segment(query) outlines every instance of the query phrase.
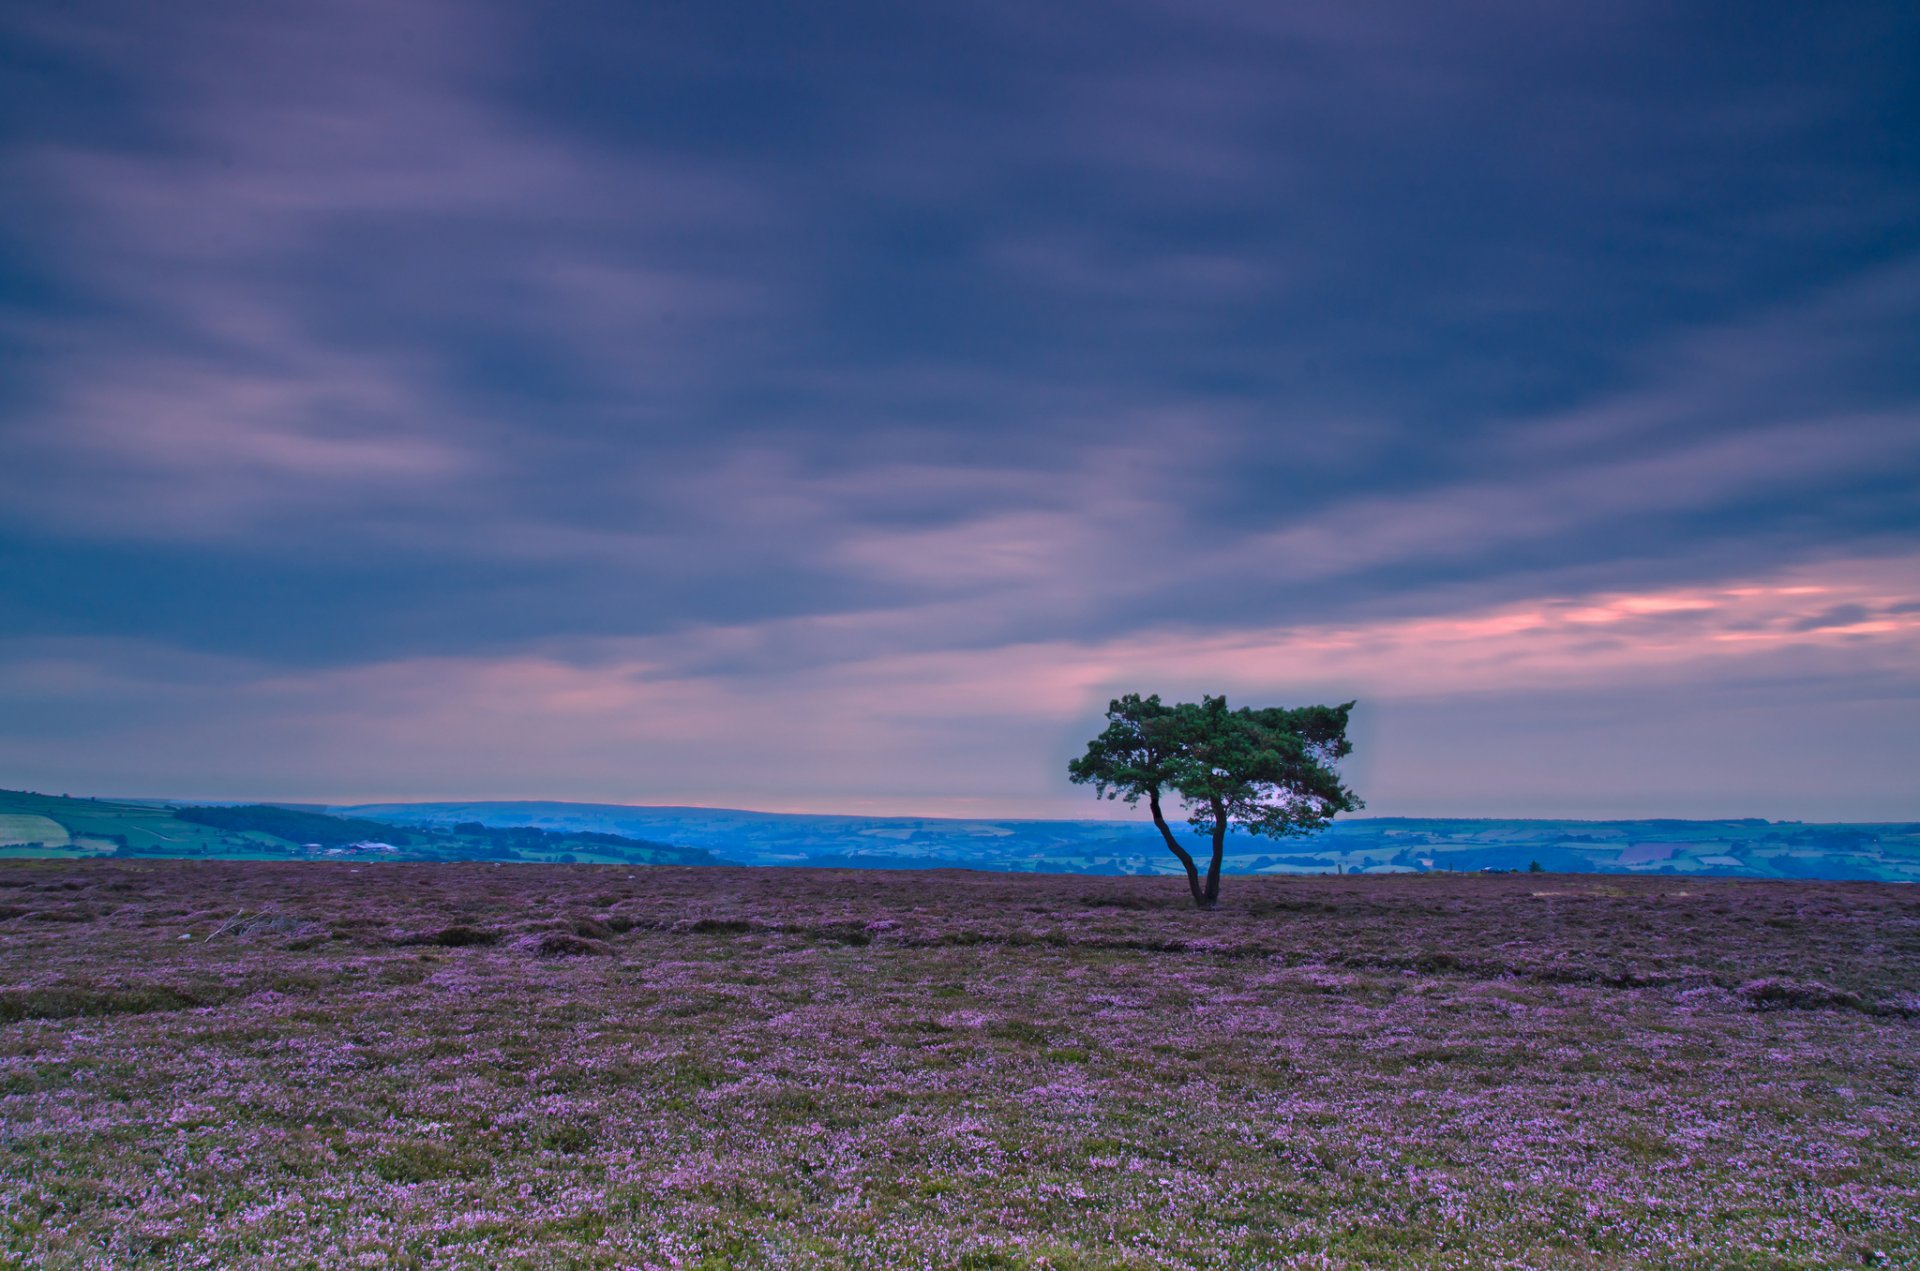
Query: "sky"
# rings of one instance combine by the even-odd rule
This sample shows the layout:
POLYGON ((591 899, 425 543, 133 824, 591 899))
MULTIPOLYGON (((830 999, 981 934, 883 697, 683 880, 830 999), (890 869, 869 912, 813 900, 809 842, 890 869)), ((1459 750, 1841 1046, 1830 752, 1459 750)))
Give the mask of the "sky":
POLYGON ((1906 2, 1276 5, 1260 0, 733 5, 342 0, 316 5, 0 2, 0 786, 74 793, 326 801, 529 798, 960 816, 1114 816, 1064 771, 1123 691, 1261 705, 1357 699, 1347 777, 1376 814, 1920 820, 1920 8, 1906 2))

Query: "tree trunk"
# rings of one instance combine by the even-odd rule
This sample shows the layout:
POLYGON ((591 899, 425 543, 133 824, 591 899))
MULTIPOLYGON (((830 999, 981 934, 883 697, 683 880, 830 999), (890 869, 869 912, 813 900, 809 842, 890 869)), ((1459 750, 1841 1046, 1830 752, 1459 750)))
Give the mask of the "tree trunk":
MULTIPOLYGON (((1212 908, 1212 902, 1203 888, 1196 862, 1175 837, 1163 815, 1158 792, 1152 790, 1149 794, 1149 804, 1152 817, 1170 851, 1179 859, 1185 870, 1194 902, 1200 908, 1212 908)), ((1218 851, 1216 851, 1213 892, 1217 896, 1218 851)))
POLYGON ((1225 809, 1221 801, 1217 798, 1212 801, 1213 822, 1211 859, 1206 877, 1204 896, 1204 907, 1212 908, 1217 905, 1223 861, 1225 837, 1228 829, 1225 809))

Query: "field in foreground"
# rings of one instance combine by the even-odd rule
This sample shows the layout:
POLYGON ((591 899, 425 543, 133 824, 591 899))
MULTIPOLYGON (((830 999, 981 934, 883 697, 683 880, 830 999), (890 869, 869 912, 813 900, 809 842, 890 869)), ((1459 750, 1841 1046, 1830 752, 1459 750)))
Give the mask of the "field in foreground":
POLYGON ((0 1252, 27 1265, 384 1266, 1796 1266, 1920 1265, 1920 892, 1883 885, 1550 876, 1231 879, 1224 910, 1196 914, 1167 880, 961 874, 522 866, 41 861, 0 863, 0 1252))

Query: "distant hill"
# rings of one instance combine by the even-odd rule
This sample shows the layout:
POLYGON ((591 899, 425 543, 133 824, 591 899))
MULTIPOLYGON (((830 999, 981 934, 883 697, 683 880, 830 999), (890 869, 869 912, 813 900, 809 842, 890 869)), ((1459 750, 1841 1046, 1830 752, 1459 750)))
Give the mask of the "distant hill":
MULTIPOLYGON (((1920 881, 1920 824, 1806 824, 1755 819, 1599 821, 1501 819, 1349 818, 1313 838, 1277 842, 1233 835, 1226 867, 1237 873, 1387 872, 1540 868, 1558 872, 1677 873, 1742 877, 1920 881)), ((877 868, 965 867, 974 869, 1094 873, 1172 873, 1179 869, 1148 822, 943 819, 782 814, 723 809, 539 802, 370 804, 329 809, 336 813, 401 826, 445 825, 462 822, 625 834, 709 849, 734 860, 761 865, 809 864, 877 868)))
MULTIPOLYGON (((728 863, 910 869, 939 868, 1101 874, 1175 873, 1179 868, 1145 820, 996 820, 779 814, 727 809, 534 802, 381 804, 329 807, 306 804, 238 805, 74 798, 0 791, 0 856, 112 856, 258 859, 474 860, 693 865, 728 863)), ((1237 835, 1230 838, 1229 872, 1248 874, 1525 870, 1537 863, 1544 871, 1920 882, 1920 824, 1810 824, 1757 820, 1570 821, 1493 819, 1351 818, 1315 837, 1277 842, 1237 835)))
POLYGON ((723 863, 707 850, 618 834, 490 825, 474 821, 444 826, 403 827, 387 822, 338 816, 304 807, 275 805, 176 804, 142 800, 102 800, 0 790, 0 856, 97 856, 212 859, 336 859, 541 861, 695 865, 723 863))

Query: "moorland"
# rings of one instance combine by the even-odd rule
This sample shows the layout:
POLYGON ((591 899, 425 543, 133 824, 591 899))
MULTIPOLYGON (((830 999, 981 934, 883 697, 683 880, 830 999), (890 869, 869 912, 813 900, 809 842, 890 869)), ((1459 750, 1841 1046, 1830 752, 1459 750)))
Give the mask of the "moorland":
POLYGON ((194 1266, 1661 1267, 1916 1265, 1920 1256, 1920 893, 1886 884, 1444 873, 1232 880, 1219 911, 1197 912, 1169 879, 793 869, 67 858, 0 861, 0 1259, 33 1266, 194 1266))

